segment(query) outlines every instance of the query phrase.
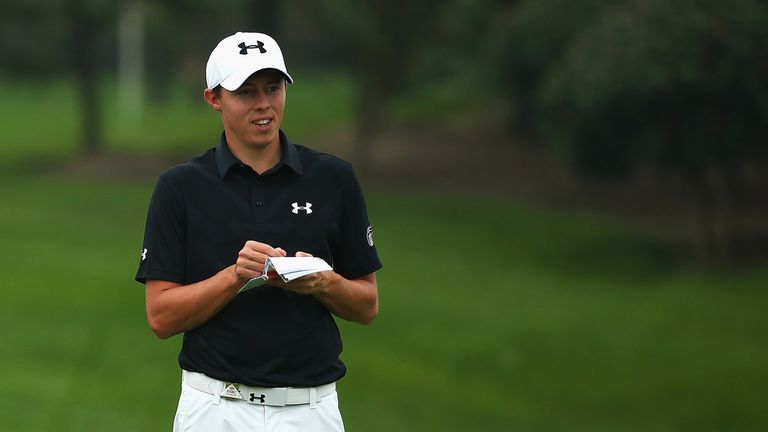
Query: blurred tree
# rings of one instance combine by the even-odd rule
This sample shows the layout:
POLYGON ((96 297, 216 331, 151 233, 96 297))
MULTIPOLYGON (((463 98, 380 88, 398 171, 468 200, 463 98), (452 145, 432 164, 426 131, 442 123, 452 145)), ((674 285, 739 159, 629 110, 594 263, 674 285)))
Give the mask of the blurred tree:
POLYGON ((488 45, 488 37, 495 31, 502 6, 515 0, 469 0, 401 2, 384 1, 358 2, 347 0, 327 0, 323 2, 307 2, 307 7, 322 24, 322 52, 327 53, 327 58, 343 62, 343 67, 351 72, 356 86, 355 120, 352 157, 362 172, 371 168, 375 143, 388 122, 392 121, 395 102, 402 98, 427 93, 418 90, 439 88, 441 84, 467 86, 460 78, 475 79, 489 78, 494 75, 486 68, 491 51, 488 45))
POLYGON ((121 86, 118 94, 123 113, 140 111, 144 92, 148 92, 151 102, 162 101, 179 81, 189 86, 191 95, 200 96, 204 83, 205 63, 217 40, 238 30, 246 30, 250 27, 269 28, 273 33, 279 26, 280 8, 272 4, 241 0, 221 0, 214 2, 199 0, 164 0, 156 2, 125 0, 114 2, 99 0, 42 0, 35 2, 20 0, 6 0, 0 6, 0 67, 5 75, 17 77, 70 78, 74 81, 80 110, 80 142, 83 153, 98 153, 104 147, 101 93, 105 73, 117 71, 121 86), (145 72, 150 79, 144 79, 145 72))
POLYGON ((132 129, 139 127, 143 113, 145 90, 145 70, 144 63, 145 57, 144 44, 145 28, 145 8, 142 0, 123 0, 120 5, 118 21, 118 46, 117 79, 118 108, 119 116, 128 127, 132 129))
POLYGON ((533 108, 543 119, 538 129, 541 137, 567 151, 576 165, 592 175, 625 175, 637 166, 648 166, 680 176, 688 186, 697 227, 696 244, 699 255, 706 260, 727 260, 732 239, 731 203, 744 162, 765 153, 768 141, 768 6, 761 0, 735 0, 728 2, 713 0, 636 0, 626 1, 601 9, 598 18, 590 20, 591 25, 577 28, 570 38, 561 42, 558 51, 540 70, 542 74, 533 94, 537 102, 533 108))
POLYGON ((442 2, 431 0, 424 2, 397 2, 378 0, 363 2, 348 0, 328 0, 319 4, 321 15, 337 33, 329 35, 331 39, 335 36, 338 48, 349 50, 351 63, 349 67, 358 86, 356 108, 357 118, 354 136, 353 158, 361 171, 366 171, 372 167, 372 143, 380 132, 386 109, 403 84, 407 66, 418 52, 417 47, 429 27, 429 20, 442 2))
POLYGON ((49 78, 70 74, 75 81, 81 114, 81 143, 83 151, 90 153, 99 152, 103 143, 98 77, 103 65, 111 62, 104 59, 111 59, 114 45, 114 30, 116 19, 116 7, 114 3, 95 0, 43 0, 36 2, 28 2, 21 0, 5 0, 0 15, 0 25, 3 34, 0 50, 5 53, 1 65, 6 74, 18 76, 34 75, 49 78))
POLYGON ((394 97, 402 90, 409 67, 422 52, 422 42, 432 29, 436 12, 445 7, 445 2, 431 0, 419 2, 378 0, 367 2, 359 2, 351 0, 328 0, 316 4, 318 15, 327 25, 327 48, 334 46, 349 53, 350 67, 357 87, 356 119, 352 157, 361 171, 365 172, 372 167, 372 144, 380 133, 386 113, 394 97))
POLYGON ((505 31, 504 40, 500 51, 498 72, 495 77, 510 104, 510 128, 515 134, 525 138, 532 138, 536 134, 538 114, 536 109, 537 101, 537 92, 551 67, 558 61, 573 39, 581 32, 593 27, 604 11, 623 0, 584 0, 576 2, 569 0, 524 0, 513 5, 506 21, 500 25, 505 31))
MULTIPOLYGON (((455 111, 456 116, 466 119, 474 114, 469 111, 492 98, 485 97, 489 93, 497 100, 499 82, 506 77, 498 73, 498 56, 506 39, 506 27, 512 8, 520 0, 454 0, 442 3, 441 8, 434 10, 429 27, 415 42, 418 52, 405 71, 407 96, 414 94, 421 97, 437 97, 455 111), (413 91, 424 88, 426 92, 413 91)), ((486 114, 485 110, 480 108, 481 114, 486 114)))
MULTIPOLYGON (((155 103, 165 101, 169 95, 169 91, 181 83, 185 92, 199 101, 205 84, 205 68, 208 57, 218 41, 236 31, 245 30, 261 17, 254 9, 265 2, 238 0, 220 0, 213 2, 202 0, 163 0, 146 3, 147 14, 146 35, 146 62, 150 100, 155 103)), ((279 9, 276 5, 271 9, 279 9)))

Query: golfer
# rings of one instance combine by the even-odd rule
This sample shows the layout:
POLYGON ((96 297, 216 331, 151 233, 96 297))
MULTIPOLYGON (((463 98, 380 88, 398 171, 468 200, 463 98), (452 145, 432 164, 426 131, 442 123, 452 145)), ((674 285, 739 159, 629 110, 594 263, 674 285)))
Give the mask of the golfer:
POLYGON ((211 53, 206 70, 205 102, 218 112, 224 127, 218 145, 189 161, 164 172, 158 179, 149 206, 143 245, 136 280, 145 284, 147 321, 152 329, 162 340, 183 332, 183 342, 178 359, 182 370, 181 392, 173 427, 173 431, 344 431, 335 385, 345 374, 346 366, 339 358, 343 345, 333 316, 366 325, 378 315, 378 295, 375 272, 381 268, 361 188, 350 164, 338 158, 291 142, 281 128, 286 105, 287 85, 294 82, 285 65, 281 49, 272 37, 259 33, 237 33, 222 40, 211 53), (267 257, 310 256, 322 257, 334 270, 315 273, 289 283, 278 282, 237 293, 249 279, 262 275, 267 257))

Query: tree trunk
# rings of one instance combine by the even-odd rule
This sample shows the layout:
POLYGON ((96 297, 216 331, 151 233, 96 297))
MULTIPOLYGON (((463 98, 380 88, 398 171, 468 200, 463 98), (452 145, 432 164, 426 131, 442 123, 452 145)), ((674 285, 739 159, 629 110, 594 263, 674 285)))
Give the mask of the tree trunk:
POLYGON ((102 136, 102 121, 99 103, 99 90, 98 75, 93 57, 95 49, 93 42, 95 38, 92 20, 82 11, 74 7, 70 10, 71 16, 72 30, 71 49, 74 72, 74 77, 79 101, 81 116, 80 120, 81 130, 80 142, 83 153, 88 154, 95 154, 101 152, 103 147, 102 136))
POLYGON ((687 181, 689 193, 689 208, 690 230, 691 248, 696 261, 703 264, 708 262, 711 253, 710 224, 711 218, 709 213, 708 196, 706 192, 706 188, 698 175, 693 174, 687 177, 687 181))
POLYGON ((278 1, 265 8, 263 2, 251 2, 245 2, 243 6, 245 17, 247 31, 263 33, 270 35, 277 40, 279 44, 282 43, 280 31, 283 29, 280 21, 282 14, 282 6, 278 1))
POLYGON ((381 118, 385 102, 383 94, 376 85, 368 85, 360 83, 359 87, 357 103, 357 113, 354 136, 354 140, 351 151, 351 157, 357 171, 366 175, 370 174, 374 167, 373 156, 374 144, 380 134, 381 118))
POLYGON ((140 127, 143 114, 144 102, 144 8, 141 0, 134 0, 129 2, 123 2, 120 9, 118 20, 118 110, 122 128, 128 130, 134 130, 140 127))
POLYGON ((713 200, 713 235, 715 242, 714 247, 715 259, 718 264, 727 265, 732 264, 733 260, 734 226, 734 214, 733 210, 734 202, 734 188, 732 175, 725 167, 712 167, 708 172, 708 179, 713 200))
POLYGON ((91 65, 78 64, 76 70, 76 86, 79 95, 81 111, 81 143, 83 152, 87 154, 95 154, 101 152, 102 148, 101 121, 101 115, 98 101, 99 97, 98 84, 96 81, 96 75, 91 65))
POLYGON ((731 183, 726 171, 720 167, 714 167, 688 176, 690 202, 691 234, 694 255, 697 261, 703 264, 718 266, 729 265, 732 261, 733 225, 731 183))

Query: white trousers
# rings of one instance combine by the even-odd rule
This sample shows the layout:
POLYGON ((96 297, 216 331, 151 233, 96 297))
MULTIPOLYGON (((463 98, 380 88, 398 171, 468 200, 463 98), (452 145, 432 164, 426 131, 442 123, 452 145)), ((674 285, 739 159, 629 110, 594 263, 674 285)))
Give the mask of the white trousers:
POLYGON ((324 432, 344 432, 343 421, 338 406, 338 397, 336 391, 318 400, 314 408, 310 408, 309 404, 289 405, 281 407, 254 405, 241 400, 232 400, 221 397, 216 404, 214 396, 197 390, 182 382, 181 393, 173 426, 173 432, 232 432, 236 431, 261 432, 297 432, 301 431, 324 432))

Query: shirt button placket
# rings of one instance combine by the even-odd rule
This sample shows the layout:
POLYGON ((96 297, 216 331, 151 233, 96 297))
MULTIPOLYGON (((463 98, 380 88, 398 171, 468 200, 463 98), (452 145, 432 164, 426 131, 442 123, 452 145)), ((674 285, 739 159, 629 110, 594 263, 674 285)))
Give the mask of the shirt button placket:
POLYGON ((263 182, 257 179, 253 183, 252 204, 254 219, 253 217, 253 222, 259 224, 265 223, 266 219, 265 199, 264 194, 264 186, 263 182))

